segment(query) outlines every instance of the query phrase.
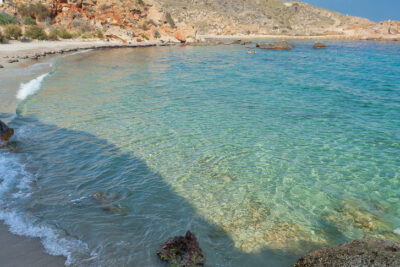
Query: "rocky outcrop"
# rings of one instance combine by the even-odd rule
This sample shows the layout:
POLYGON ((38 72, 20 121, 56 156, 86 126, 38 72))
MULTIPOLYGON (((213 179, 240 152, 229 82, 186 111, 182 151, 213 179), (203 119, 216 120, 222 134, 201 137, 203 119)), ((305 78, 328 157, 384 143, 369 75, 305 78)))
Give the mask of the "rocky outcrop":
POLYGON ((180 266, 184 267, 195 266, 205 266, 205 257, 194 234, 189 231, 187 231, 185 236, 179 236, 173 237, 169 239, 164 243, 161 246, 157 253, 161 260, 166 261, 174 266, 180 266))
POLYGON ((318 42, 314 44, 313 48, 316 49, 320 49, 327 48, 327 45, 326 44, 321 42, 318 42))
POLYGON ((340 266, 344 267, 363 266, 376 266, 395 267, 400 266, 400 243, 392 241, 388 241, 379 239, 369 239, 365 240, 355 240, 336 246, 329 248, 322 248, 311 253, 299 259, 292 267, 327 267, 340 266))
POLYGON ((261 49, 281 50, 291 50, 292 48, 289 42, 285 41, 277 41, 279 42, 269 43, 257 43, 257 45, 256 46, 261 49))
POLYGON ((0 120, 0 141, 7 142, 8 142, 11 137, 12 137, 14 133, 14 129, 8 127, 5 123, 0 120))

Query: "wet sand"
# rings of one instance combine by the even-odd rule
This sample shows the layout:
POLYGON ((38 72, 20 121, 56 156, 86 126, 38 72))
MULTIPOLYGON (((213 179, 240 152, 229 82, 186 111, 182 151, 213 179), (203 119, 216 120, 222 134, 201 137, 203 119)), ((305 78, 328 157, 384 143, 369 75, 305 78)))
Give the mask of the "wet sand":
POLYGON ((58 266, 63 266, 67 258, 60 256, 52 256, 46 253, 41 243, 39 238, 33 238, 18 236, 13 234, 9 232, 7 226, 0 224, 0 265, 3 267, 29 267, 58 266))

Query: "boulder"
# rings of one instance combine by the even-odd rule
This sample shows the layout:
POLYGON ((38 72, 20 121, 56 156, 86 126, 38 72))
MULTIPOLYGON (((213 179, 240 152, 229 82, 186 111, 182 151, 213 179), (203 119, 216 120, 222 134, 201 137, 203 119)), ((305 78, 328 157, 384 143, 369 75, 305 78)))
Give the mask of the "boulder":
POLYGON ((278 42, 270 43, 257 43, 256 46, 261 49, 265 49, 282 50, 291 50, 292 48, 289 42, 285 41, 276 41, 278 42))
POLYGON ((177 31, 175 34, 175 38, 181 42, 183 43, 186 42, 186 38, 182 31, 177 31))
POLYGON ((327 48, 327 45, 326 44, 321 42, 318 42, 314 44, 313 48, 316 49, 320 49, 327 48))
POLYGON ((0 141, 7 142, 8 142, 10 138, 11 138, 14 133, 14 129, 8 127, 5 123, 0 120, 0 141))
POLYGON ((4 66, 0 64, 0 68, 4 68, 4 66))
POLYGON ((173 237, 169 239, 164 243, 161 246, 157 253, 161 260, 166 261, 172 265, 175 266, 189 267, 190 266, 205 266, 205 257, 194 234, 189 231, 187 231, 185 236, 179 236, 173 237))
POLYGON ((365 240, 355 240, 336 246, 329 248, 324 247, 309 254, 299 259, 292 267, 308 267, 315 266, 317 267, 322 266, 326 267, 341 266, 347 267, 354 266, 400 266, 400 243, 396 242, 379 239, 369 239, 365 240))

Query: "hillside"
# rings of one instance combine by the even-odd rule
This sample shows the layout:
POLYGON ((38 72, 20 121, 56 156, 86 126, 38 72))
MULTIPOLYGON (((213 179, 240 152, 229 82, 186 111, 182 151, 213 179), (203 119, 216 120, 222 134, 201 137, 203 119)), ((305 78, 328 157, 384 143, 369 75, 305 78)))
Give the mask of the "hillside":
POLYGON ((228 0, 193 0, 189 1, 185 0, 156 0, 161 7, 170 13, 175 20, 179 23, 196 25, 199 34, 220 34, 224 35, 249 34, 270 34, 301 35, 316 35, 343 31, 343 27, 347 25, 371 23, 369 20, 361 18, 342 15, 338 13, 316 7, 300 2, 288 2, 280 0, 242 0, 238 1, 228 0))
POLYGON ((317 36, 336 36, 351 37, 359 39, 374 39, 399 37, 399 23, 394 22, 374 23, 367 19, 345 15, 306 4, 298 1, 267 0, 122 0, 4 0, 0 5, 0 10, 15 17, 22 23, 27 16, 34 20, 49 33, 54 30, 64 29, 72 33, 74 37, 92 38, 100 36, 104 36, 125 41, 134 40, 140 41, 158 39, 162 37, 167 40, 176 38, 181 41, 194 41, 204 35, 216 36, 221 35, 249 36, 262 35, 317 36), (48 17, 43 18, 30 9, 37 3, 42 3, 48 10, 48 17))

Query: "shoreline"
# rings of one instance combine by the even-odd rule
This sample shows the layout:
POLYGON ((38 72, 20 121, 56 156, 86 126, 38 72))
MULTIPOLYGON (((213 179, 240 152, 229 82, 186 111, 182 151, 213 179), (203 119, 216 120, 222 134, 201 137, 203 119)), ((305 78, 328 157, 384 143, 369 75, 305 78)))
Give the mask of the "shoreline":
MULTIPOLYGON (((39 63, 48 63, 51 58, 74 52, 90 49, 123 48, 128 48, 145 47, 161 45, 171 45, 171 43, 165 44, 154 42, 147 42, 131 44, 126 44, 110 42, 99 42, 59 41, 53 42, 45 41, 46 42, 16 43, 11 43, 3 46, 8 49, 0 50, 0 60, 4 61, 14 58, 19 60, 19 62, 11 63, 7 63, 6 68, 0 70, 0 80, 3 81, 7 72, 8 78, 13 80, 13 84, 9 83, 2 83, 2 91, 7 91, 10 98, 14 99, 17 105, 16 94, 19 89, 19 85, 28 81, 47 71, 50 66, 38 69, 36 73, 31 73, 25 76, 20 76, 15 71, 20 69, 22 74, 26 69, 39 63), (53 47, 54 42, 57 46, 53 47)), ((4 266, 16 266, 16 264, 24 266, 54 266, 63 266, 66 258, 62 256, 54 256, 47 254, 39 238, 16 235, 9 231, 9 226, 0 221, 0 241, 4 248, 2 254, 5 260, 4 266)), ((220 36, 220 38, 215 38, 214 40, 236 40, 240 39, 247 40, 269 40, 266 36, 258 37, 261 39, 255 39, 253 36, 248 38, 240 36, 220 36)), ((295 39, 291 36, 286 39, 301 40, 317 40, 312 38, 308 39, 300 38, 295 39)), ((205 40, 213 40, 213 37, 209 35, 205 40)), ((271 40, 280 39, 276 36, 272 36, 271 40)), ((2 119, 2 109, 0 109, 0 119, 2 119)), ((341 41, 362 41, 364 40, 349 40, 341 41)), ((3 101, 3 97, 0 91, 0 97, 3 101)), ((5 121, 12 119, 12 116, 5 121)), ((11 111, 12 107, 7 108, 11 111)), ((320 40, 329 40, 321 38, 320 40)), ((1 44, 0 48, 4 48, 1 44)), ((340 41, 342 40, 330 39, 340 41)))
POLYGON ((38 41, 26 42, 14 41, 4 44, 0 44, 0 67, 0 79, 2 83, 0 86, 0 98, 2 101, 0 108, 0 116, 5 122, 9 122, 13 117, 17 104, 16 95, 22 82, 26 83, 39 76, 51 70, 51 58, 81 51, 88 50, 108 49, 119 48, 135 48, 157 46, 168 46, 178 44, 171 42, 163 42, 159 41, 155 42, 148 41, 140 42, 133 42, 129 43, 100 41, 99 40, 91 41, 86 41, 69 40, 65 41, 38 41), (39 63, 45 64, 42 68, 29 69, 39 63))
POLYGON ((9 231, 9 227, 2 221, 0 224, 0 244, 2 248, 0 252, 0 257, 2 260, 2 266, 33 266, 37 267, 46 266, 65 266, 67 258, 63 256, 56 256, 48 254, 45 250, 41 242, 40 238, 36 238, 18 235, 15 234, 9 231))
MULTIPOLYGON (((26 42, 14 41, 0 45, 0 63, 5 69, 10 67, 21 66, 22 63, 33 61, 32 63, 49 55, 55 55, 68 53, 82 50, 93 49, 122 48, 133 48, 142 47, 159 46, 172 45, 176 43, 163 42, 156 41, 154 42, 149 41, 141 42, 133 42, 125 44, 121 42, 110 42, 98 40, 92 41, 85 41, 71 40, 67 41, 36 41, 26 42)), ((22 65, 22 67, 26 67, 26 65, 22 65)))
POLYGON ((379 41, 396 42, 400 42, 400 34, 395 35, 372 35, 368 36, 348 35, 320 35, 310 36, 304 35, 299 36, 287 35, 199 35, 200 38, 207 40, 298 40, 319 41, 323 40, 336 41, 379 41))
MULTIPOLYGON (((2 81, 0 88, 0 98, 2 101, 0 108, 0 119, 7 123, 14 118, 18 102, 16 95, 19 90, 22 83, 26 83, 47 72, 51 72, 51 59, 58 56, 67 55, 78 51, 103 49, 112 48, 131 48, 172 45, 175 43, 147 42, 124 44, 117 42, 93 41, 36 41, 27 43, 19 42, 13 42, 6 44, 0 44, 0 64, 5 68, 0 68, 0 81, 2 81), (10 64, 8 60, 18 60, 10 64)), ((0 243, 3 249, 0 253, 0 258, 3 259, 2 266, 65 266, 67 259, 65 256, 57 256, 49 254, 45 249, 40 238, 21 235, 13 233, 5 222, 1 219, 0 224, 0 243)))

